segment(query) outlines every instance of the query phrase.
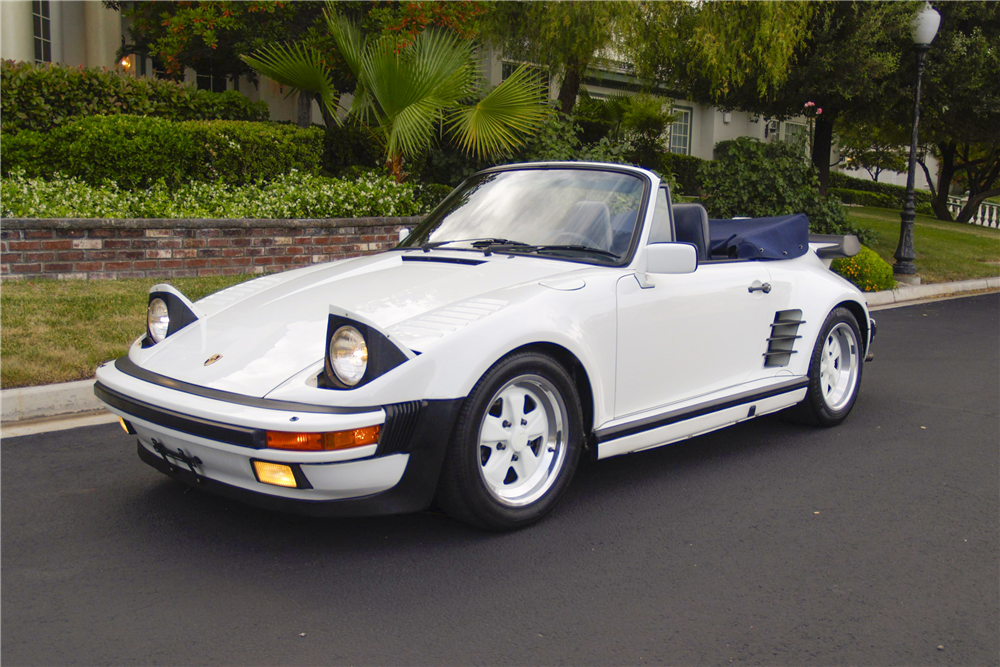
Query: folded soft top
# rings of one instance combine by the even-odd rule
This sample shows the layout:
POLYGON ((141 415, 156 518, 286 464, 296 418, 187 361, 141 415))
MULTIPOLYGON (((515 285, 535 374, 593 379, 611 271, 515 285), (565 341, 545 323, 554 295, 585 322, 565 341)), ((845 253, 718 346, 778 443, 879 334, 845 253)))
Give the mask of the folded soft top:
POLYGON ((805 214, 793 214, 784 216, 738 219, 709 219, 710 243, 710 252, 712 257, 724 257, 744 259, 762 259, 766 260, 789 259, 804 255, 808 251, 809 223, 805 214))

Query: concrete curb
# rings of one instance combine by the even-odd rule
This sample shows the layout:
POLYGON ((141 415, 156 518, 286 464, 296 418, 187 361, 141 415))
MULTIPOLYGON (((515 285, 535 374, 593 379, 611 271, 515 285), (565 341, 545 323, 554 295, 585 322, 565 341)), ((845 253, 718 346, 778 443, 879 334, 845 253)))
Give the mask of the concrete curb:
POLYGON ((987 278, 912 286, 900 284, 896 289, 865 294, 866 300, 869 306, 876 306, 913 301, 923 299, 983 290, 1000 289, 1000 276, 987 278))
POLYGON ((32 419, 44 418, 97 410, 103 407, 93 393, 94 379, 73 382, 24 388, 5 389, 0 392, 0 421, 5 424, 32 419))
MULTIPOLYGON (((0 422, 12 425, 17 422, 34 419, 60 417, 71 414, 100 410, 102 406, 93 393, 94 379, 74 382, 25 388, 8 389, 0 391, 0 422)), ((868 306, 878 306, 982 290, 1000 289, 1000 276, 990 278, 913 286, 902 286, 893 290, 865 294, 868 306)))

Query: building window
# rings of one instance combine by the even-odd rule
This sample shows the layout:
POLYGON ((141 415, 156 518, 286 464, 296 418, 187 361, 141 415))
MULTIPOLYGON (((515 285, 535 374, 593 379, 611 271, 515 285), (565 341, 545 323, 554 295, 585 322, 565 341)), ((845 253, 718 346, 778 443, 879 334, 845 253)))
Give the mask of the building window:
POLYGON ((809 150, 808 131, 806 124, 797 122, 781 122, 781 128, 780 140, 798 147, 802 148, 803 152, 808 154, 809 150))
POLYGON ((671 112, 677 115, 677 120, 671 125, 670 132, 670 144, 669 148, 670 152, 687 155, 691 155, 691 137, 693 109, 685 107, 674 107, 671 112))
MULTIPOLYGON (((548 71, 539 67, 529 65, 527 68, 528 73, 537 77, 542 85, 547 89, 549 86, 549 75, 548 71)), ((510 62, 506 61, 502 63, 501 74, 501 81, 504 81, 512 75, 522 63, 510 62)))
POLYGON ((51 24, 49 0, 33 0, 32 5, 33 20, 34 54, 36 64, 52 61, 51 24))
POLYGON ((215 76, 210 68, 207 73, 198 72, 196 78, 196 82, 198 90, 209 90, 213 92, 223 92, 227 90, 227 81, 225 76, 215 76))

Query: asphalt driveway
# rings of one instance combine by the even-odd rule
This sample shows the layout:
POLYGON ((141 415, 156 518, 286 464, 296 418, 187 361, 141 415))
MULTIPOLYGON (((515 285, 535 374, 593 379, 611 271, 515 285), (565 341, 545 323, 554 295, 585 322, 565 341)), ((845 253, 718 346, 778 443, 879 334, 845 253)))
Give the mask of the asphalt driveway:
POLYGON ((316 520, 268 513, 187 489, 146 467, 136 457, 134 440, 113 424, 2 441, 2 663, 7 664, 555 664, 994 665, 1000 663, 1000 298, 995 294, 880 311, 875 363, 866 365, 861 398, 847 423, 819 431, 767 417, 678 445, 583 466, 562 504, 536 527, 509 535, 482 534, 435 513, 361 520, 316 520))

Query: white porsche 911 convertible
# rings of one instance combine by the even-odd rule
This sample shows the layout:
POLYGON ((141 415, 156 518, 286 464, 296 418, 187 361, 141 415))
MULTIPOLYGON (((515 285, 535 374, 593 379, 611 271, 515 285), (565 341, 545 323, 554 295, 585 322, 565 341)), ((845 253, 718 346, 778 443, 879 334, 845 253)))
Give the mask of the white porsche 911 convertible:
POLYGON ((832 258, 853 255, 860 247, 855 236, 809 236, 806 216, 711 221, 700 204, 671 204, 666 185, 644 169, 592 163, 537 163, 488 169, 467 179, 392 251, 257 278, 193 303, 169 284, 150 289, 146 332, 122 358, 99 367, 94 392, 137 438, 140 459, 180 481, 264 507, 318 515, 358 515, 410 512, 436 503, 459 520, 494 530, 518 529, 546 515, 566 490, 581 456, 601 459, 668 444, 790 407, 814 424, 832 426, 846 419, 857 398, 864 365, 876 328, 859 290, 827 269, 832 258))

